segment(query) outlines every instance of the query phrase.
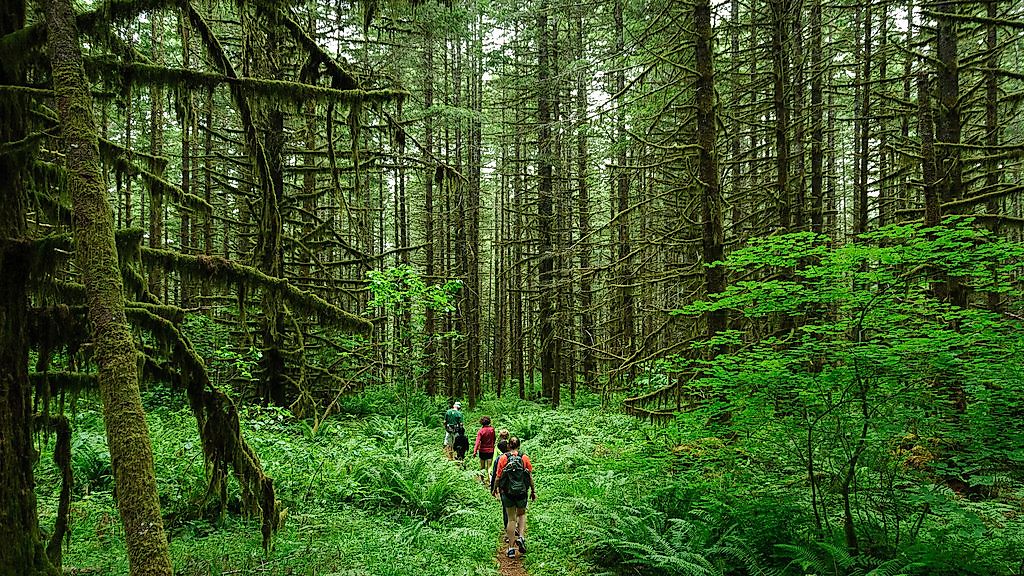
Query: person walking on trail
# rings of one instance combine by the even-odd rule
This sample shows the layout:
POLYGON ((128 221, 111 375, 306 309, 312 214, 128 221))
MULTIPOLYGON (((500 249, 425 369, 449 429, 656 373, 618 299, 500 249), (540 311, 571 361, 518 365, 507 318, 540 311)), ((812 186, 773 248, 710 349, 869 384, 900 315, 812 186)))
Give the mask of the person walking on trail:
MULTIPOLYGON (((497 444, 497 449, 499 453, 499 458, 494 460, 490 475, 489 489, 492 494, 496 493, 496 474, 498 463, 500 459, 500 454, 503 454, 508 451, 508 440, 502 437, 497 444)), ((508 518, 507 511, 502 504, 502 521, 501 526, 503 531, 505 530, 508 523, 508 518)), ((505 542, 507 543, 510 541, 506 538, 505 542)))
POLYGON ((445 454, 449 460, 453 459, 453 441, 456 434, 457 427, 463 425, 463 415, 461 411, 461 402, 455 401, 451 408, 447 410, 443 418, 443 423, 445 430, 445 434, 443 446, 445 454))
MULTIPOLYGON (((528 456, 519 453, 520 442, 518 438, 511 437, 508 444, 509 450, 499 458, 496 471, 496 487, 501 496, 502 505, 506 510, 508 517, 506 525, 506 538, 510 545, 507 551, 508 558, 515 558, 517 552, 523 555, 526 551, 525 537, 526 533, 526 509, 529 500, 536 500, 536 492, 532 472, 532 465, 528 456), (518 537, 514 536, 518 531, 518 537)), ((494 490, 491 495, 497 495, 494 490)))
POLYGON ((480 420, 481 427, 478 431, 473 450, 474 456, 478 456, 480 461, 480 479, 481 483, 486 483, 485 476, 491 467, 494 454, 495 440, 495 431, 491 424, 491 419, 487 416, 483 416, 480 420))

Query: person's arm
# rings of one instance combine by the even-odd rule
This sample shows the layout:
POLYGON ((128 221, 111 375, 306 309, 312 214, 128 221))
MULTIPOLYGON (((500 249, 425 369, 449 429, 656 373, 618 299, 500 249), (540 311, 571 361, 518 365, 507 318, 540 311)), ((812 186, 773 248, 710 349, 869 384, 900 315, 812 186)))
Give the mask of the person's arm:
POLYGON ((524 466, 529 470, 530 488, 530 496, 531 500, 536 500, 536 491, 534 481, 532 465, 530 461, 528 456, 523 455, 524 466))
POLYGON ((495 491, 496 473, 499 462, 501 458, 500 454, 494 461, 492 465, 492 469, 490 473, 490 489, 492 493, 495 491))
POLYGON ((492 495, 496 495, 497 491, 498 484, 500 481, 500 477, 503 471, 505 462, 508 461, 504 454, 498 460, 495 466, 495 473, 492 479, 491 491, 492 495))
POLYGON ((473 456, 476 456, 480 447, 481 443, 481 436, 484 429, 480 429, 476 435, 476 439, 473 450, 473 456))

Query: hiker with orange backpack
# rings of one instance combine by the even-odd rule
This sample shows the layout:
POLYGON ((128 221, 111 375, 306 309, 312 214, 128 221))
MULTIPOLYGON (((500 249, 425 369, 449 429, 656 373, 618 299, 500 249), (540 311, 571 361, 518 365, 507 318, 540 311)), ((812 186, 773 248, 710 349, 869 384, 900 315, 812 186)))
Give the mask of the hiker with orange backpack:
POLYGON ((507 551, 508 558, 515 558, 517 549, 520 555, 526 552, 525 540, 526 530, 526 509, 529 500, 536 500, 536 492, 532 474, 532 465, 528 456, 520 453, 520 441, 516 436, 509 439, 509 450, 500 457, 497 464, 495 486, 492 490, 492 495, 500 494, 502 504, 507 513, 506 540, 510 546, 507 551))

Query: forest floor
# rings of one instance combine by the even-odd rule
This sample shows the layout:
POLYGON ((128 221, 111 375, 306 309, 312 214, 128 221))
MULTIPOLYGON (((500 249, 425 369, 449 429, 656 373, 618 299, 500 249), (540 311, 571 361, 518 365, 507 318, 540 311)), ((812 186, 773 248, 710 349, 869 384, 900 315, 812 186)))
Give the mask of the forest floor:
POLYGON ((500 539, 497 550, 496 555, 499 567, 499 572, 501 576, 527 576, 528 573, 525 568, 523 562, 524 560, 522 556, 518 556, 515 558, 508 558, 506 554, 507 548, 503 540, 500 539))
MULTIPOLYGON (((199 508, 206 494, 206 476, 195 421, 183 398, 162 391, 144 394, 154 451, 156 476, 176 576, 223 576, 229 574, 348 576, 580 576, 595 574, 679 574, 673 566, 700 566, 700 574, 840 574, 829 570, 803 570, 803 565, 830 566, 842 545, 806 543, 802 533, 812 522, 799 468, 781 469, 777 452, 756 453, 761 444, 728 444, 708 435, 702 421, 653 425, 601 406, 598 399, 584 397, 574 406, 549 407, 513 399, 488 399, 466 414, 467 429, 474 435, 481 415, 521 437, 534 466, 538 498, 528 509, 529 549, 523 556, 508 560, 501 537, 500 507, 467 462, 467 470, 448 461, 441 451, 443 399, 418 398, 410 404, 408 436, 402 402, 386 388, 341 401, 341 413, 315 426, 282 409, 246 407, 241 410, 243 432, 271 478, 288 516, 268 551, 263 551, 258 520, 241 515, 238 485, 230 481, 226 514, 217 517, 215 507, 199 508)), ((1024 493, 1010 477, 1001 500, 965 501, 939 486, 921 494, 936 512, 920 519, 920 542, 935 542, 925 560, 861 558, 862 565, 916 575, 1008 576, 1017 572, 1024 539, 1024 517, 1007 497, 1024 493)), ((75 483, 64 561, 65 573, 129 575, 98 399, 84 398, 73 409, 72 461, 75 483)), ((59 473, 51 462, 52 442, 42 442, 35 472, 41 527, 53 526, 60 488, 59 473)))

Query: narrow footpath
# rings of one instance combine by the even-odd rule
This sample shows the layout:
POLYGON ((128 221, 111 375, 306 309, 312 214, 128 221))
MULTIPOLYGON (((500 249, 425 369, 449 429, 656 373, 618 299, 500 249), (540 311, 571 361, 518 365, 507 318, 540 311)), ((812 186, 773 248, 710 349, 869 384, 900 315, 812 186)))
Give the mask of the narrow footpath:
POLYGON ((506 556, 507 546, 501 538, 499 542, 496 555, 499 566, 499 574, 502 576, 529 576, 523 565, 523 555, 518 555, 514 558, 509 558, 506 556))

